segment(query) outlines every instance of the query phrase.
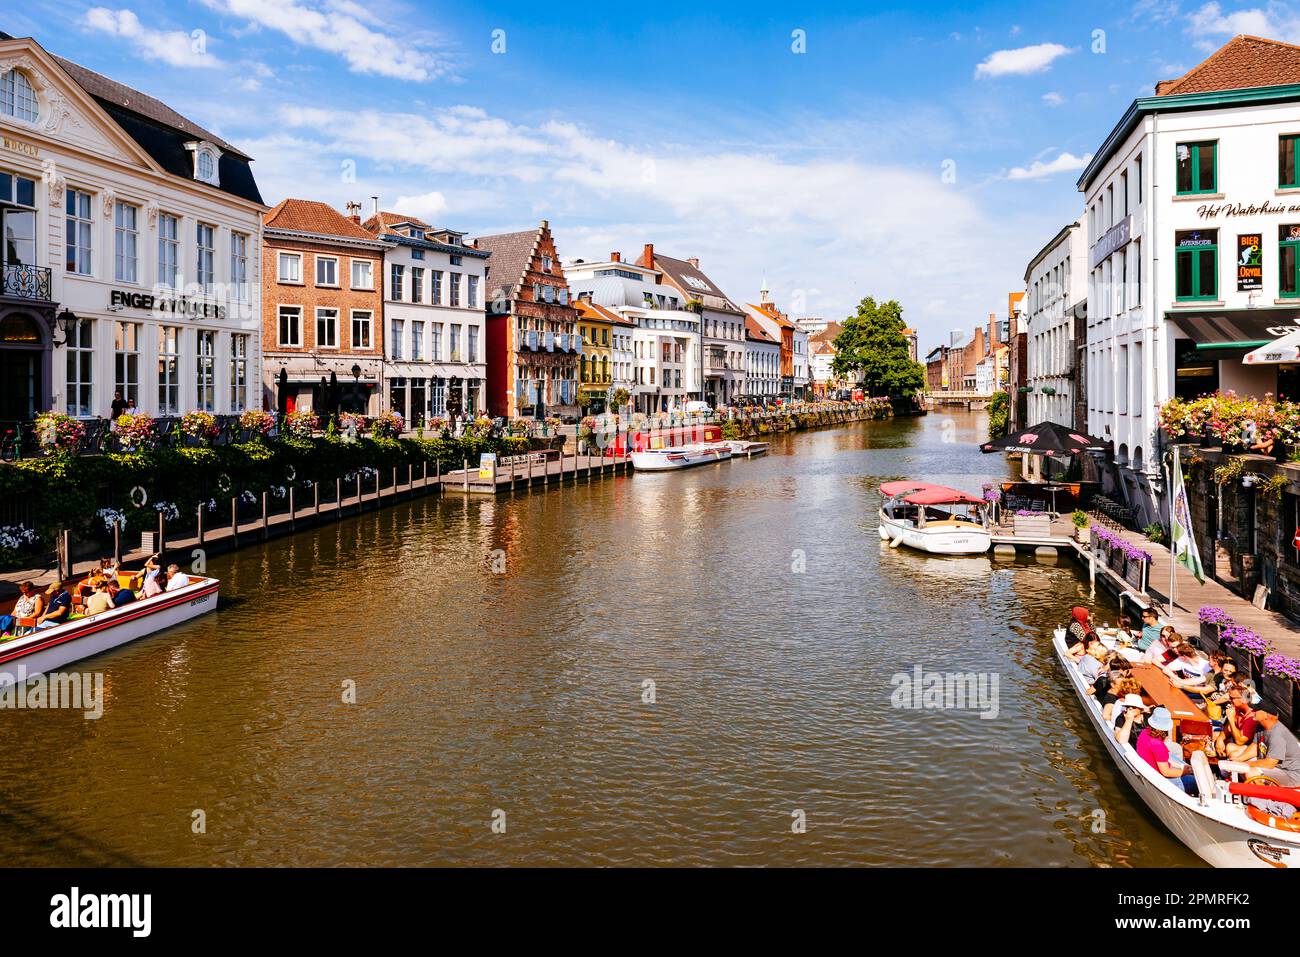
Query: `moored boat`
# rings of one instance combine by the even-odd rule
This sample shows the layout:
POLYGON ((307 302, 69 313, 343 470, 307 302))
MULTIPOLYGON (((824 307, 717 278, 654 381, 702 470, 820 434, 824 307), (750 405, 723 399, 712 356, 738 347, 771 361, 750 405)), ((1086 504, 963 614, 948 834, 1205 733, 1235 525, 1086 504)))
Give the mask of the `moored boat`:
POLYGON ((189 585, 149 598, 143 598, 96 615, 73 618, 64 624, 30 633, 0 643, 0 681, 16 681, 55 671, 69 664, 135 641, 213 610, 217 607, 220 581, 214 578, 191 576, 189 585))
POLYGON ((769 443, 744 440, 727 440, 722 443, 731 449, 733 456, 750 458, 767 453, 769 449, 769 443))
POLYGON ((641 471, 658 471, 675 470, 727 460, 732 457, 732 449, 725 443, 703 443, 691 445, 640 451, 631 453, 631 460, 634 467, 641 471))
MULTIPOLYGON (((1228 781, 1215 774, 1204 751, 1192 751, 1190 759, 1200 794, 1193 798, 1139 756, 1132 742, 1122 744, 1116 740, 1113 724, 1108 723, 1096 698, 1086 692, 1091 683, 1067 653, 1067 635, 1064 629, 1055 630, 1052 646, 1085 712, 1110 757, 1133 790, 1172 833, 1203 860, 1216 867, 1270 867, 1284 869, 1300 865, 1300 822, 1296 818, 1278 819, 1244 801, 1250 797, 1300 802, 1300 793, 1294 789, 1262 785, 1249 779, 1252 774, 1267 774, 1240 764, 1218 760, 1219 767, 1244 781, 1228 781)), ((1171 737, 1177 738, 1182 721, 1196 721, 1209 727, 1209 719, 1191 705, 1195 713, 1181 716, 1171 737)))
POLYGON ((985 518, 985 504, 982 500, 946 486, 912 481, 885 482, 879 487, 883 500, 879 512, 879 535, 894 547, 901 544, 933 554, 978 554, 988 551, 993 538, 985 518))

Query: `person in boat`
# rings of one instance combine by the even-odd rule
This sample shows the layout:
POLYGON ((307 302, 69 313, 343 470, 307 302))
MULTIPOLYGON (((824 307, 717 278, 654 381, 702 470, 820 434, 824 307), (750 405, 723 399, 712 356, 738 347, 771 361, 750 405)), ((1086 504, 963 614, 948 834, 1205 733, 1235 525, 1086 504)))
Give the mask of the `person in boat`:
POLYGON ((113 603, 114 607, 120 607, 135 601, 137 596, 133 590, 129 588, 123 588, 117 580, 113 578, 108 585, 109 592, 113 599, 113 603))
POLYGON ((1181 760, 1181 752, 1175 757, 1168 737, 1174 728, 1171 713, 1165 707, 1156 707, 1147 720, 1147 726, 1139 735, 1135 745, 1138 755, 1162 776, 1191 796, 1197 796, 1198 790, 1190 766, 1181 760))
MULTIPOLYGON (((1102 710, 1105 721, 1112 726, 1116 726, 1123 717, 1123 710, 1134 705, 1134 701, 1144 710, 1136 717, 1139 721, 1144 717, 1146 707, 1141 697, 1141 684, 1129 671, 1123 671, 1120 677, 1112 680, 1108 692, 1102 697, 1102 710)), ((1127 665, 1131 665, 1127 660, 1120 658, 1127 665)))
POLYGON ((112 609, 114 605, 112 597, 108 589, 107 581, 101 581, 89 597, 86 603, 85 614, 88 616, 97 615, 112 609))
POLYGON ((1116 639, 1123 644, 1128 645, 1134 644, 1140 636, 1140 629, 1136 629, 1130 616, 1126 615, 1120 615, 1118 619, 1115 634, 1116 639))
POLYGON ((1078 663, 1081 674, 1090 682, 1095 682, 1104 670, 1111 656, 1111 652, 1101 641, 1095 632, 1091 632, 1088 637, 1085 653, 1079 658, 1078 663))
POLYGON ((1120 654, 1112 653, 1105 662, 1105 667, 1085 691, 1097 699, 1102 708, 1104 718, 1109 719, 1112 706, 1116 700, 1115 688, 1125 677, 1130 675, 1131 663, 1120 654))
POLYGON ((154 597, 163 593, 163 587, 162 576, 158 574, 149 575, 146 570, 140 589, 140 597, 147 599, 154 597))
POLYGON ((1078 657, 1087 647, 1088 632, 1092 632, 1092 620, 1088 615, 1088 610, 1081 607, 1075 606, 1070 611, 1070 623, 1066 628, 1066 647, 1072 657, 1078 657))
POLYGON ((1259 728, 1249 692, 1240 685, 1229 685, 1226 691, 1228 698, 1228 707, 1224 710, 1222 726, 1214 738, 1214 745, 1217 756, 1237 761, 1245 760, 1248 750, 1253 757, 1253 742, 1259 728))
POLYGON ((1242 759, 1280 785, 1287 787, 1300 787, 1300 743, 1292 732, 1283 724, 1275 711, 1260 707, 1254 713, 1259 731, 1251 745, 1242 755, 1242 759))
POLYGON ((1213 681, 1213 668, 1209 659, 1184 640, 1172 649, 1176 657, 1162 666, 1162 670, 1168 675, 1175 686, 1189 693, 1210 693, 1216 690, 1213 681))
POLYGON ((1114 737, 1117 743, 1123 745, 1129 743, 1134 730, 1145 723, 1148 707, 1137 692, 1127 693, 1117 701, 1118 713, 1114 722, 1114 737))
POLYGON ((27 580, 19 583, 20 595, 13 608, 12 614, 0 616, 0 634, 17 636, 26 633, 31 627, 18 624, 21 620, 39 617, 43 610, 44 605, 42 596, 31 581, 27 580))
POLYGON ((1171 625, 1166 625, 1161 628, 1157 637, 1144 651, 1145 660, 1162 667, 1176 656, 1173 649, 1184 640, 1171 625))
POLYGON ((167 580, 165 591, 170 592, 188 586, 190 582, 189 576, 182 572, 177 565, 173 563, 168 566, 167 571, 167 580))
POLYGON ((1141 615, 1142 626, 1141 631, 1141 636, 1136 643, 1136 649, 1145 653, 1153 643, 1157 641, 1161 633, 1161 627, 1157 614, 1154 609, 1149 607, 1142 610, 1141 615))
POLYGON ((36 626, 38 630, 56 627, 67 622, 71 615, 72 600, 62 581, 57 579, 50 584, 45 593, 45 611, 38 617, 36 626))

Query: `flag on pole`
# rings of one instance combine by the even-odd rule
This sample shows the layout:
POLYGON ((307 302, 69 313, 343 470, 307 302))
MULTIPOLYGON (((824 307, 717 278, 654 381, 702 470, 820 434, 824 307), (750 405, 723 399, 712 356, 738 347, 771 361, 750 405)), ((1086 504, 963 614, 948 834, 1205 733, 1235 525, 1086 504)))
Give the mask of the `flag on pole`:
POLYGON ((1179 454, 1175 446, 1172 465, 1171 489, 1172 493, 1170 521, 1171 549, 1173 560, 1191 571, 1202 585, 1206 581, 1191 526, 1190 507, 1182 472, 1179 454))

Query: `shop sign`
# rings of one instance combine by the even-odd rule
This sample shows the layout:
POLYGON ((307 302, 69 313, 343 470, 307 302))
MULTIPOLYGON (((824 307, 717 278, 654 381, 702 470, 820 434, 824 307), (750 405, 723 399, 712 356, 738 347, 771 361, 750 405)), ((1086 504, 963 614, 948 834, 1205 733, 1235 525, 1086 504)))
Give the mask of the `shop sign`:
POLYGON ((1241 293, 1263 289, 1262 276, 1262 234, 1258 233, 1237 235, 1237 290, 1241 293))
POLYGON ((1198 216, 1203 219, 1228 218, 1244 216, 1292 214, 1300 213, 1300 204, 1270 203, 1266 201, 1258 204, 1225 203, 1203 204, 1197 208, 1198 216))
POLYGON ((1118 250, 1126 246, 1131 240, 1133 218, 1130 214, 1108 230, 1092 247, 1090 253, 1090 268, 1095 269, 1097 265, 1118 250))
POLYGON ((180 295, 162 296, 128 290, 111 290, 109 308, 115 309, 126 308, 161 313, 169 313, 190 318, 217 319, 224 320, 227 315, 225 307, 180 295))
POLYGON ((480 456, 479 471, 479 479, 489 481, 494 481, 495 475, 497 457, 496 453, 483 452, 480 456))

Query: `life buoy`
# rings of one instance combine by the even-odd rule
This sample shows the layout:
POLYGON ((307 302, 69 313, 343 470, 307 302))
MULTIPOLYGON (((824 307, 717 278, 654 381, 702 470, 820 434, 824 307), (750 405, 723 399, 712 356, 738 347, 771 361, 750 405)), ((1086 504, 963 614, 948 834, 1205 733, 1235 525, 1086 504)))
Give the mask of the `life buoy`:
POLYGON ((1258 823, 1277 829, 1290 832, 1300 833, 1300 817, 1284 818, 1278 818, 1253 805, 1247 805, 1246 809, 1249 816, 1258 823))

